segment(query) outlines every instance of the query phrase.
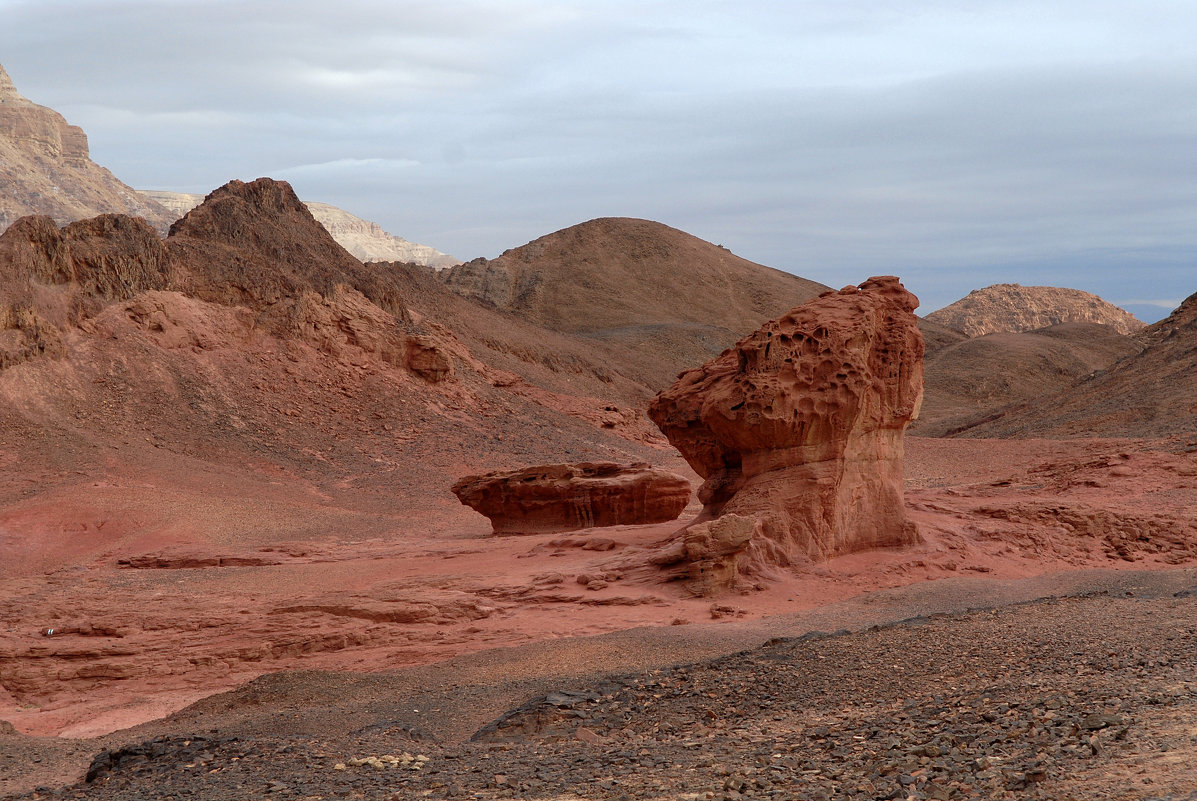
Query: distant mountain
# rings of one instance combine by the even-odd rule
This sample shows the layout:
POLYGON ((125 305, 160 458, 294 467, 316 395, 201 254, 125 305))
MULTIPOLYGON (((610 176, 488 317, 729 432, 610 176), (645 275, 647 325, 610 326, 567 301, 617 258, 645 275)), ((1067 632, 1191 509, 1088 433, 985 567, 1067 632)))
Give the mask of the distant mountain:
POLYGON ((1197 436, 1197 293, 1187 299, 1167 318, 1143 330, 1136 338, 1146 344, 1142 350, 1072 384, 1059 392, 1005 409, 999 414, 987 416, 959 432, 966 436, 1033 437, 1088 436, 1140 437, 1197 436))
POLYGON ((968 296, 948 306, 925 315, 927 320, 955 329, 973 338, 993 333, 1033 331, 1062 323, 1097 323, 1107 325, 1124 334, 1134 333, 1147 325, 1128 312, 1090 293, 1074 289, 1040 286, 1025 287, 1015 283, 994 285, 971 292, 968 296))
POLYGON ((122 213, 142 217, 163 234, 173 218, 167 209, 141 195, 90 159, 87 136, 80 127, 68 124, 60 114, 49 108, 33 103, 21 95, 4 69, 0 66, 0 233, 21 217, 36 214, 47 215, 60 225, 105 213, 122 213))
MULTIPOLYGON (((313 202, 304 202, 308 209, 342 247, 362 262, 407 262, 442 269, 456 265, 460 261, 431 247, 411 242, 388 233, 375 223, 364 220, 332 205, 313 202)), ((174 212, 175 218, 180 217, 201 204, 206 196, 199 194, 141 190, 140 194, 174 212)))
POLYGON ((639 376, 649 385, 664 388, 680 370, 702 363, 763 323, 829 289, 824 285, 746 260, 721 247, 655 221, 626 218, 600 218, 551 233, 490 260, 477 259, 440 272, 440 278, 454 291, 542 327, 621 347, 629 353, 628 362, 640 364, 639 376))

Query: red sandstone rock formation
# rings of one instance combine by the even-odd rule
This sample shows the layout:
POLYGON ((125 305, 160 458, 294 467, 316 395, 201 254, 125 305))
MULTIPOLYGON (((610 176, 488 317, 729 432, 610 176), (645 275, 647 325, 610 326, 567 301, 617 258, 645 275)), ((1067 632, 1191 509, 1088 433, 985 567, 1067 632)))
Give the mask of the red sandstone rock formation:
POLYGON ((61 229, 48 216, 29 216, 17 220, 0 237, 0 370, 43 356, 57 358, 64 355, 63 329, 94 315, 109 301, 126 300, 143 291, 168 288, 172 276, 165 250, 155 231, 143 219, 107 213, 93 219, 72 223, 61 229))
POLYGON ((496 534, 525 534, 555 532, 603 526, 644 524, 666 522, 677 518, 690 500, 690 484, 684 477, 640 463, 629 466, 606 462, 536 466, 513 471, 498 471, 479 476, 465 476, 453 485, 452 490, 462 502, 489 518, 496 534))
POLYGON ((906 545, 918 541, 917 531, 904 515, 902 488, 902 435, 921 405, 923 342, 913 313, 918 301, 893 277, 882 277, 817 298, 766 324, 715 359, 685 373, 650 404, 649 415, 705 481, 698 493, 705 506, 703 520, 732 513, 756 520, 747 536, 689 537, 682 548, 672 549, 678 561, 721 559, 718 581, 698 581, 704 591, 734 582, 735 564, 746 567, 742 554, 751 553, 757 563, 787 563, 793 559, 821 559, 869 548, 906 545))

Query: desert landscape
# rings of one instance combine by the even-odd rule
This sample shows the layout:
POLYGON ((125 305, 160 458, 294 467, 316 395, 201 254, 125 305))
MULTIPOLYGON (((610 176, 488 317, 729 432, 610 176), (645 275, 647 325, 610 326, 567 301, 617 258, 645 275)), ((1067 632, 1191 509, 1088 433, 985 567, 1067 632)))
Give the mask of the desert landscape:
POLYGON ((12 798, 715 799, 1197 799, 1197 293, 1151 326, 1088 292, 1063 288, 993 284, 925 317, 901 277, 861 275, 837 289, 740 258, 727 249, 650 219, 599 217, 464 264, 330 207, 301 201, 286 180, 233 180, 201 197, 139 194, 90 160, 84 132, 23 97, 0 69, 0 757, 0 794, 12 798))

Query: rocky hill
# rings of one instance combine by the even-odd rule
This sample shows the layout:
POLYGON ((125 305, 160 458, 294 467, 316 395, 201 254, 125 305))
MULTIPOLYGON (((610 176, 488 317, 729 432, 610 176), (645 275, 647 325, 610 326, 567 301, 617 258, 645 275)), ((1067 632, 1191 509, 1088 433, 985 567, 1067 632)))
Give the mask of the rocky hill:
POLYGON ((657 222, 626 218, 600 218, 549 234, 491 260, 477 259, 439 273, 452 290, 537 326, 619 346, 633 353, 629 361, 643 365, 642 380, 660 389, 672 381, 678 370, 702 363, 760 325, 830 288, 823 285, 742 259, 726 249, 657 222))
MULTIPOLYGON (((460 261, 429 246, 415 243, 388 233, 375 223, 364 220, 332 205, 313 202, 304 202, 310 212, 344 249, 363 262, 405 262, 443 269, 460 263, 460 261)), ((179 218, 203 202, 205 196, 200 194, 145 190, 139 190, 140 194, 172 211, 179 218)))
POLYGON ((1142 346, 1135 338, 1121 334, 1107 326, 1093 323, 1064 323, 1035 331, 1014 333, 997 333, 958 341, 928 353, 925 365, 925 400, 920 419, 912 426, 911 432, 921 436, 949 436, 1010 405, 1057 393, 1083 378, 1141 350, 1142 346))
POLYGON ((7 73, 0 66, 0 233, 21 217, 33 214, 47 215, 57 223, 63 224, 105 213, 121 213, 143 217, 160 232, 164 232, 173 218, 168 210, 124 184, 107 170, 91 161, 86 134, 52 109, 31 102, 19 93, 7 73))
POLYGON ((1143 349, 1054 393, 1004 409, 999 414, 985 416, 960 430, 964 436, 1037 437, 1097 436, 1139 437, 1160 437, 1197 434, 1197 298, 1197 293, 1187 299, 1167 318, 1143 330, 1138 338, 1147 344, 1143 349))
POLYGON ((1074 289, 1038 286, 1027 287, 1012 283, 994 285, 974 291, 959 301, 926 315, 926 319, 959 331, 972 338, 994 333, 1031 331, 1063 323, 1097 323, 1107 325, 1122 334, 1132 334, 1146 325, 1126 311, 1090 293, 1074 289))

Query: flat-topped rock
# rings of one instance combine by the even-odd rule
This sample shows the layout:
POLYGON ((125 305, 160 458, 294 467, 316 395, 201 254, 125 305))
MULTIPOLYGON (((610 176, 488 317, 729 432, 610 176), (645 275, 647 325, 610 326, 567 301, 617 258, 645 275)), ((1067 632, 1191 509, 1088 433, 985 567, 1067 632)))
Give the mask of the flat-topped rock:
POLYGON ((451 489, 462 502, 489 518, 496 534, 527 534, 556 532, 603 526, 649 524, 677 519, 690 500, 690 484, 684 477, 643 463, 624 465, 608 462, 544 465, 463 477, 451 489))

